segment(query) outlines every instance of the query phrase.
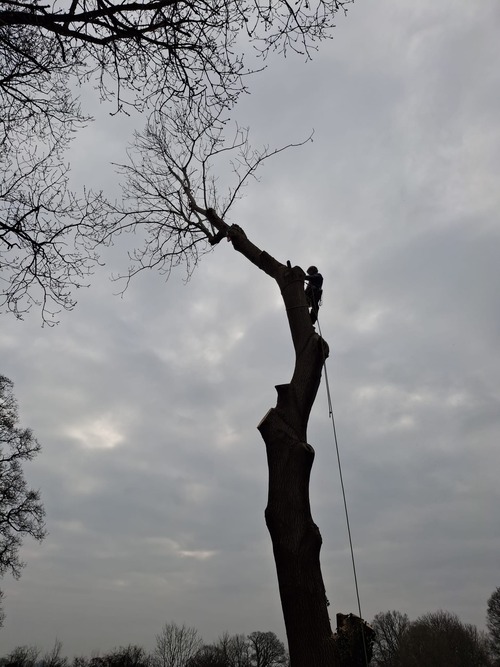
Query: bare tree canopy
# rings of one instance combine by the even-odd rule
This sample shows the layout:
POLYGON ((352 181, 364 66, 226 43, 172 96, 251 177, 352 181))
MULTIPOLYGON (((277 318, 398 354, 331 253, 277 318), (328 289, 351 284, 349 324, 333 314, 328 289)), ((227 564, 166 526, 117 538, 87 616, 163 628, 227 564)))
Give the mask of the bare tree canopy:
POLYGON ((13 382, 0 375, 0 577, 10 571, 13 576, 19 577, 23 564, 18 553, 23 537, 29 535, 39 541, 45 537, 44 512, 39 492, 29 488, 23 475, 22 462, 32 460, 41 449, 30 429, 23 429, 18 426, 17 404, 12 392, 13 382))
POLYGON ((0 187, 0 306, 20 317, 34 305, 39 306, 46 322, 61 308, 71 309, 75 304, 72 288, 82 286, 98 260, 96 249, 106 236, 106 214, 100 195, 84 190, 77 194, 68 189, 68 168, 63 159, 72 136, 89 120, 73 97, 75 83, 91 80, 104 100, 111 101, 116 112, 128 107, 168 112, 171 104, 181 101, 207 121, 219 117, 221 110, 231 108, 246 85, 246 76, 261 65, 244 63, 249 52, 265 57, 271 51, 294 51, 308 55, 317 42, 330 36, 336 12, 351 0, 301 0, 293 5, 284 0, 270 2, 229 0, 206 2, 159 0, 120 3, 98 0, 75 0, 47 5, 38 1, 1 0, 0 11, 0 164, 4 175, 0 187))
POLYGON ((410 620, 407 614, 394 610, 393 611, 381 612, 376 614, 371 624, 375 634, 373 650, 375 664, 381 667, 398 667, 401 648, 404 637, 410 625, 410 620))
POLYGON ((248 639, 251 649, 252 667, 277 667, 286 665, 287 659, 284 645, 273 632, 254 631, 248 635, 248 639))
MULTIPOLYGON (((23 539, 27 534, 40 542, 45 536, 44 511, 39 492, 28 487, 22 469, 22 463, 33 459, 41 449, 30 429, 23 429, 18 426, 18 416, 17 403, 13 394, 13 382, 0 374, 0 578, 9 572, 18 579, 24 564, 18 555, 23 539)), ((0 627, 5 616, 0 606, 0 627)), ((3 596, 0 590, 0 603, 3 596)))
POLYGON ((35 646, 28 646, 26 645, 17 647, 6 656, 6 665, 12 665, 16 667, 36 667, 39 657, 40 650, 35 646))
MULTIPOLYGON (((264 57, 271 50, 286 51, 292 49, 301 53, 308 53, 314 42, 327 37, 334 24, 335 13, 348 4, 349 0, 300 0, 292 4, 284 0, 261 1, 257 0, 215 0, 211 2, 193 2, 189 0, 155 0, 120 2, 93 0, 75 0, 47 5, 37 1, 3 0, 0 6, 0 23, 5 60, 24 58, 25 68, 47 69, 47 65, 31 50, 30 39, 42 35, 47 50, 51 49, 56 68, 75 68, 73 72, 81 76, 97 72, 103 94, 113 94, 118 104, 143 104, 155 96, 161 100, 190 98, 225 104, 234 100, 242 88, 241 77, 249 71, 243 63, 244 50, 249 43, 264 57), (127 100, 121 94, 126 91, 132 92, 132 98, 127 100)), ((10 81, 23 74, 6 69, 10 81)))
POLYGON ((376 634, 373 663, 377 667, 411 667, 423 665, 433 665, 433 667, 490 667, 491 663, 486 638, 474 625, 461 622, 457 615, 443 610, 422 615, 411 623, 406 614, 395 611, 377 613, 372 624, 376 634))
POLYGON ((160 633, 155 637, 156 643, 153 653, 153 663, 154 667, 184 667, 189 660, 199 651, 202 645, 202 640, 195 628, 184 625, 180 626, 175 623, 167 623, 163 627, 160 633))
POLYGON ((62 655, 62 643, 60 640, 56 639, 52 648, 44 654, 40 661, 37 663, 37 667, 68 667, 69 661, 66 657, 62 655))
POLYGON ((115 222, 109 228, 110 238, 125 232, 135 232, 137 236, 127 279, 144 269, 155 268, 167 276, 174 267, 183 264, 189 277, 202 256, 225 238, 234 242, 236 227, 231 231, 227 218, 230 209, 264 161, 282 151, 306 143, 290 144, 280 148, 256 150, 249 145, 248 129, 235 126, 231 135, 222 112, 216 118, 202 119, 185 104, 175 106, 167 116, 161 114, 150 121, 144 131, 136 134, 135 146, 129 151, 129 163, 119 166, 125 178, 123 205, 111 208, 110 216, 115 222))
POLYGON ((487 603, 487 627, 489 632, 491 649, 500 663, 500 587, 497 587, 490 596, 487 603))

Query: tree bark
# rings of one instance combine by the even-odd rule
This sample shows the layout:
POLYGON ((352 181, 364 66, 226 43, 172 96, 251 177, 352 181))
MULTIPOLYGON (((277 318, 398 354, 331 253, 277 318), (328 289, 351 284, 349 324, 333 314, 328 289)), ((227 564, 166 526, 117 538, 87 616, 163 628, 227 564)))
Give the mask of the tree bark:
POLYGON ((258 426, 266 446, 269 471, 268 505, 265 511, 266 522, 272 541, 282 607, 288 642, 291 667, 338 667, 340 663, 339 650, 331 628, 328 612, 328 602, 321 572, 319 555, 322 542, 320 533, 311 516, 309 496, 309 481, 315 451, 307 442, 307 422, 320 384, 323 365, 328 353, 328 346, 316 332, 311 322, 304 291, 304 270, 282 264, 250 242, 241 228, 234 225, 227 228, 227 235, 236 250, 276 280, 281 292, 287 314, 295 355, 295 367, 290 383, 277 386, 277 405, 269 410, 258 426))

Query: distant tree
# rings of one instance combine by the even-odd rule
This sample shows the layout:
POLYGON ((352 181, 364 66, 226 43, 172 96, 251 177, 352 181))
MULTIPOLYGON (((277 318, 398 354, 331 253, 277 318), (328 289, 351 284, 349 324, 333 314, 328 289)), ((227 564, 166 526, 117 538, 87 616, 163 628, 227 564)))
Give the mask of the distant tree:
POLYGON ((487 642, 475 626, 462 623, 456 614, 445 611, 439 611, 421 616, 415 621, 411 623, 403 638, 400 655, 402 667, 421 667, 425 666, 440 667, 487 667, 491 665, 488 652, 487 642))
POLYGON ((0 374, 0 578, 8 572, 18 579, 24 564, 19 557, 19 550, 24 536, 30 536, 39 541, 45 538, 44 511, 39 492, 29 488, 23 474, 22 463, 33 459, 41 449, 31 430, 18 427, 18 408, 13 392, 13 382, 0 374))
POLYGON ((152 659, 142 647, 135 645, 129 645, 125 647, 120 647, 100 657, 91 658, 89 665, 92 667, 151 667, 152 663, 152 659))
POLYGON ((202 641, 196 629, 185 625, 179 626, 174 623, 169 623, 164 625, 161 631, 156 637, 156 644, 153 654, 153 662, 155 667, 184 667, 187 661, 195 655, 202 646, 202 641))
POLYGON ((204 646, 186 663, 186 667, 279 667, 287 665, 288 661, 284 645, 273 632, 253 632, 247 637, 243 634, 232 635, 225 633, 213 644, 204 646))
POLYGON ((37 667, 67 667, 68 663, 68 659, 61 655, 62 646, 62 642, 56 639, 53 647, 49 652, 45 653, 41 660, 37 663, 37 667))
POLYGON ((218 647, 212 644, 208 644, 201 647, 195 655, 186 662, 186 667, 230 667, 225 657, 218 647))
POLYGON ((21 646, 16 648, 6 657, 5 667, 36 667, 39 653, 39 649, 34 646, 21 646))
POLYGON ((489 633, 490 643, 491 649, 496 659, 500 662, 500 587, 497 587, 491 595, 487 603, 487 626, 489 633))
POLYGON ((250 667, 249 645, 244 634, 238 634, 232 635, 225 633, 219 637, 215 645, 216 650, 228 667, 250 667))
POLYGON ((256 631, 248 634, 248 642, 250 646, 250 651, 251 663, 253 667, 278 667, 286 664, 287 658, 284 644, 278 638, 273 632, 266 632, 256 631))
POLYGON ((373 664, 377 667, 400 667, 400 652, 403 639, 410 625, 410 620, 407 614, 392 610, 394 611, 380 612, 376 614, 371 624, 375 633, 373 649, 373 664))
POLYGON ((90 659, 84 656, 75 656, 72 661, 71 666, 74 667, 89 667, 90 659))

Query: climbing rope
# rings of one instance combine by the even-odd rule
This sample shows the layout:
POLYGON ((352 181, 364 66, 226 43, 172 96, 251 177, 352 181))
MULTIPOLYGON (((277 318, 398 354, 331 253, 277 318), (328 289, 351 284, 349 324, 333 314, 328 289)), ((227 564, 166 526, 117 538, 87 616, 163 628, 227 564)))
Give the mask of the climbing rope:
POLYGON ((361 623, 361 631, 365 661, 367 667, 369 663, 362 616, 360 597, 356 566, 353 545, 348 508, 347 503, 338 441, 331 395, 323 340, 319 318, 317 316, 318 331, 322 341, 323 359, 323 364, 325 375, 325 382, 329 412, 329 416, 332 422, 333 436, 338 466, 342 494, 349 542, 352 566, 355 588, 358 610, 361 623))

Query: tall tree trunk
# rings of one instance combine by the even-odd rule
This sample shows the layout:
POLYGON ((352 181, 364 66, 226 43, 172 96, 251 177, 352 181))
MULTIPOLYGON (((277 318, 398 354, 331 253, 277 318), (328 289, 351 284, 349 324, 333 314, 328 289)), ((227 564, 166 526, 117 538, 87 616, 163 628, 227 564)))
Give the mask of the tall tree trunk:
POLYGON ((310 412, 320 384, 322 368, 329 348, 312 326, 304 292, 304 271, 300 268, 282 264, 252 244, 239 227, 234 225, 228 229, 228 236, 236 249, 276 280, 281 291, 287 314, 296 357, 294 372, 290 384, 276 386, 278 397, 276 407, 270 409, 258 426, 266 445, 269 471, 268 504, 265 513, 266 521, 272 540, 282 606, 292 667, 338 667, 340 663, 339 651, 331 627, 328 611, 328 603, 320 567, 321 535, 311 516, 309 496, 309 480, 315 452, 307 442, 306 430, 310 412))

